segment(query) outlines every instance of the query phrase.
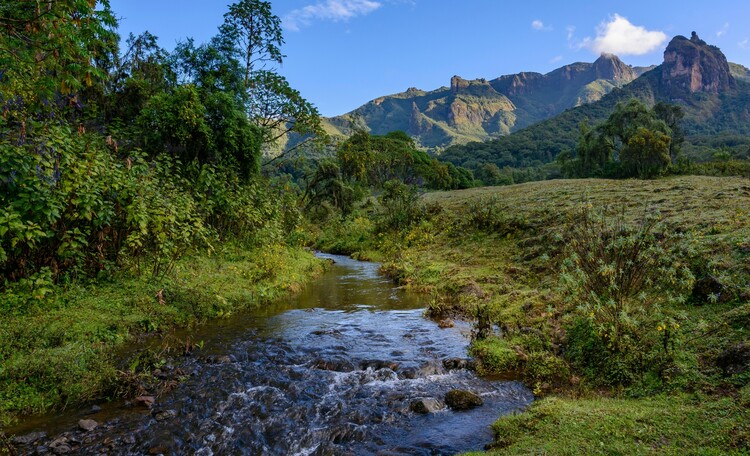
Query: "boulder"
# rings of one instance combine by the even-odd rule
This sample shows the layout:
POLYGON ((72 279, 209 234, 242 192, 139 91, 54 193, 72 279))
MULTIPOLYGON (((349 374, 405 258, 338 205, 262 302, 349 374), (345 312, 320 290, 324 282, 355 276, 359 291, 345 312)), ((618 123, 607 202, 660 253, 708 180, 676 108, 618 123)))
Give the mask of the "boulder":
POLYGON ((434 413, 441 410, 443 408, 443 404, 438 400, 434 398, 420 398, 411 402, 409 409, 413 412, 419 414, 425 414, 434 413))
POLYGON ((454 321, 450 319, 443 319, 438 322, 438 327, 442 329, 451 328, 455 326, 454 321))
POLYGON ((448 392, 445 397, 445 403, 451 408, 455 410, 468 410, 483 405, 483 400, 476 394, 469 391, 456 389, 448 392))

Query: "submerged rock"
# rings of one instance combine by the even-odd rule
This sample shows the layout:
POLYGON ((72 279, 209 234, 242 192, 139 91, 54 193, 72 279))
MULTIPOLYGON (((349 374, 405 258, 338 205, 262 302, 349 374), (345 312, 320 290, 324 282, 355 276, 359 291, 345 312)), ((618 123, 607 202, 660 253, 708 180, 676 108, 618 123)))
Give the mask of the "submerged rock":
POLYGON ((177 416, 177 412, 174 410, 165 410, 154 413, 154 418, 158 421, 163 421, 175 418, 177 416))
POLYGON ((351 362, 344 360, 339 359, 335 359, 327 360, 319 359, 313 362, 312 367, 317 369, 338 372, 350 372, 355 370, 355 366, 351 362))
POLYGON ((448 370, 459 370, 457 369, 476 370, 476 364, 473 359, 453 358, 448 358, 443 360, 443 366, 448 370))
POLYGON ((469 391, 456 389, 448 392, 445 397, 445 403, 451 408, 455 410, 468 410, 483 405, 483 400, 476 394, 469 391))
POLYGON ((362 362, 361 361, 360 366, 363 371, 369 368, 375 370, 385 369, 389 369, 394 371, 398 369, 400 363, 390 361, 380 360, 366 360, 362 362))
POLYGON ((434 398, 421 398, 411 402, 409 409, 414 413, 423 414, 435 413, 443 408, 443 404, 438 400, 434 398))
POLYGON ((153 396, 139 396, 134 399, 134 401, 135 405, 150 408, 152 407, 155 401, 155 397, 153 396))

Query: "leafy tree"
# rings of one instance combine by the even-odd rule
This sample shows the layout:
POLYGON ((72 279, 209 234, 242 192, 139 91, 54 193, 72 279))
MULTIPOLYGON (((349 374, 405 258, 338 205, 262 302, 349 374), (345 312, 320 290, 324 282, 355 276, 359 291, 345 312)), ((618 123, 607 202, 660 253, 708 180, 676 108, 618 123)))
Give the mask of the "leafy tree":
POLYGON ((345 180, 342 174, 339 164, 334 159, 322 159, 309 181, 303 199, 306 203, 306 210, 314 212, 328 205, 345 216, 350 212, 355 202, 361 197, 361 193, 350 183, 345 180))
POLYGON ((627 169, 633 169, 638 177, 643 179, 655 177, 670 164, 670 149, 671 139, 669 135, 657 130, 652 130, 641 126, 629 139, 625 147, 623 147, 620 153, 620 160, 627 169))
POLYGON ((194 160, 203 163, 210 161, 210 151, 213 147, 213 141, 212 132, 206 120, 206 110, 195 87, 190 85, 178 86, 174 91, 157 95, 150 99, 139 115, 136 121, 145 149, 155 155, 164 152, 178 159, 183 163, 188 163, 194 160))
POLYGON ((651 110, 638 100, 632 99, 627 103, 619 103, 607 120, 592 129, 585 122, 580 125, 579 143, 576 148, 577 158, 570 163, 565 163, 565 171, 568 175, 581 177, 600 175, 606 175, 623 177, 636 176, 643 178, 654 177, 665 169, 672 161, 672 156, 679 154, 679 147, 672 147, 672 141, 682 142, 679 124, 682 112, 680 108, 661 104, 651 110), (671 129, 667 122, 675 126, 676 130, 671 129))
MULTIPOLYGON (((314 106, 301 96, 300 92, 292 88, 284 77, 272 71, 258 70, 254 74, 248 97, 248 113, 253 122, 261 127, 263 131, 263 142, 267 144, 273 144, 285 135, 293 132, 305 137, 314 137, 323 139, 327 136, 321 125, 319 112, 314 106)), ((301 143, 296 147, 300 147, 301 143)))
POLYGON ((104 108, 104 121, 108 122, 114 119, 118 119, 126 124, 132 122, 144 107, 150 98, 167 91, 176 86, 176 76, 169 59, 169 54, 162 48, 158 46, 157 37, 147 31, 137 36, 131 34, 127 40, 127 47, 123 56, 117 59, 117 67, 113 70, 107 83, 103 88, 106 92, 102 97, 109 95, 109 101, 104 108))
POLYGON ((664 122, 671 132, 670 150, 669 151, 672 164, 676 163, 681 151, 685 138, 684 130, 682 126, 682 122, 684 118, 684 110, 679 105, 675 105, 659 102, 654 106, 653 111, 656 118, 664 122))
MULTIPOLYGON (((224 17, 224 22, 215 41, 215 47, 222 53, 224 58, 241 68, 243 73, 242 80, 247 95, 245 99, 247 112, 253 122, 262 128, 262 139, 264 144, 271 145, 287 134, 296 133, 305 138, 314 138, 325 142, 327 136, 321 125, 319 111, 291 87, 287 80, 276 72, 272 65, 282 64, 284 56, 280 49, 284 42, 281 27, 281 21, 272 11, 270 2, 255 0, 242 0, 229 6, 229 10, 224 17)), ((297 147, 303 146, 304 142, 298 143, 297 147)))
POLYGON ((231 49, 233 54, 242 64, 244 68, 244 85, 249 88, 258 82, 254 76, 255 70, 263 70, 268 63, 281 64, 285 56, 281 53, 280 47, 284 44, 280 19, 272 13, 271 2, 256 0, 242 0, 229 6, 229 10, 224 16, 224 23, 220 28, 220 38, 227 49, 231 49))

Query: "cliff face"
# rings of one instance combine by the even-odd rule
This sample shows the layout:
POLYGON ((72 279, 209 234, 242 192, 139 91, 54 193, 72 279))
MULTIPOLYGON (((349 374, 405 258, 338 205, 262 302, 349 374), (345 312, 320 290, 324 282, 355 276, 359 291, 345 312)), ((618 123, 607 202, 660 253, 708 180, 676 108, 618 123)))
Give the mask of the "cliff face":
POLYGON ((441 148, 452 144, 486 140, 506 134, 552 116, 572 107, 598 100, 614 88, 628 83, 636 78, 636 71, 613 55, 603 55, 593 63, 576 63, 562 67, 547 74, 525 72, 500 77, 490 81, 483 79, 469 80, 453 75, 449 86, 428 92, 412 88, 402 93, 378 98, 348 114, 327 120, 329 127, 343 132, 354 118, 362 127, 377 135, 396 130, 402 130, 413 136, 420 145, 429 148, 441 148))
POLYGON ((716 94, 735 86, 735 82, 725 56, 717 47, 709 45, 699 38, 694 31, 690 39, 683 36, 676 36, 669 44, 664 53, 664 62, 662 66, 662 82, 665 88, 677 98, 686 93, 702 92, 716 94))

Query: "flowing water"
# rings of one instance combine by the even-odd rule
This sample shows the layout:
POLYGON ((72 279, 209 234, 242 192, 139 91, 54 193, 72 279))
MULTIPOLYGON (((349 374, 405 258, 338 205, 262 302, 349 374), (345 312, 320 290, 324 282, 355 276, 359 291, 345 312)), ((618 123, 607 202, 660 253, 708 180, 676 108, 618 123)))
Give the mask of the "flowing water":
MULTIPOLYGON (((533 399, 531 392, 518 382, 485 379, 466 369, 447 369, 460 363, 445 360, 465 358, 469 328, 466 324, 440 330, 435 322, 424 317, 424 306, 418 296, 405 294, 378 273, 378 265, 338 256, 320 255, 335 261, 330 271, 297 296, 279 304, 204 327, 190 336, 205 343, 198 357, 186 359, 180 368, 190 374, 187 380, 170 393, 158 399, 152 410, 116 404, 87 417, 104 424, 89 433, 68 433, 67 444, 74 454, 251 454, 344 455, 449 454, 480 449, 492 440, 489 425, 502 414, 525 408, 533 399), (464 389, 478 394, 485 404, 469 411, 453 411, 445 407, 424 416, 410 411, 410 403, 423 397, 441 400, 452 389, 464 389)), ((74 425, 83 415, 72 413, 47 422, 43 427, 52 435, 74 425)), ((55 447, 36 444, 18 447, 22 452, 49 451, 55 447)))

